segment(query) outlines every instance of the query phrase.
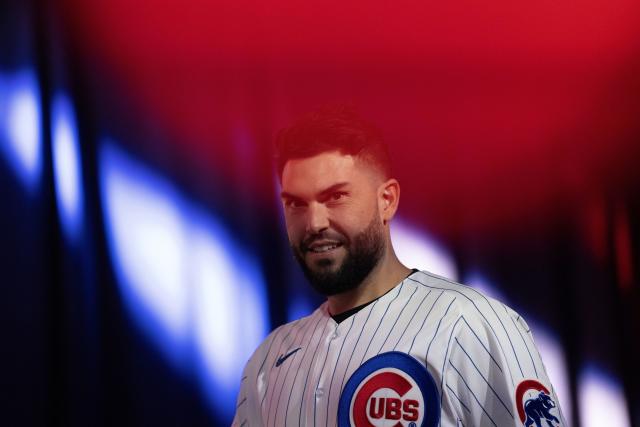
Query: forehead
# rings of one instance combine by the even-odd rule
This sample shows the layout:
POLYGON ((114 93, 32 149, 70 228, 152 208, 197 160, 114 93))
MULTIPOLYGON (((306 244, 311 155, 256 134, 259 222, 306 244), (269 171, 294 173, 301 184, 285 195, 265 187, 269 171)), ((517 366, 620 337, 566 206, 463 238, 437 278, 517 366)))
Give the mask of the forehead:
POLYGON ((347 182, 355 185, 362 184, 367 178, 366 167, 362 167, 362 162, 352 155, 345 155, 337 151, 321 153, 313 157, 298 159, 291 159, 285 164, 282 175, 282 188, 284 192, 300 196, 311 196, 339 182, 347 182))

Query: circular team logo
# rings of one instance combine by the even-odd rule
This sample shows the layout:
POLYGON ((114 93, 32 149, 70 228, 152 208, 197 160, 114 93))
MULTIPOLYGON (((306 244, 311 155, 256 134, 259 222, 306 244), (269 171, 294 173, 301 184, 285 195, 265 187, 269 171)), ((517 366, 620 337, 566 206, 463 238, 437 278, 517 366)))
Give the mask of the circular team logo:
POLYGON ((404 353, 394 351, 381 354, 370 359, 358 368, 352 375, 345 386, 340 399, 338 413, 338 426, 343 427, 381 427, 385 426, 402 427, 432 427, 437 425, 440 415, 440 405, 439 396, 435 382, 424 366, 414 358, 404 353))
POLYGON ((534 425, 540 426, 543 420, 551 427, 561 424, 559 420, 553 413, 557 409, 555 401, 553 400, 549 391, 543 384, 536 380, 528 379, 519 383, 516 389, 515 398, 519 417, 524 426, 529 427, 534 425))

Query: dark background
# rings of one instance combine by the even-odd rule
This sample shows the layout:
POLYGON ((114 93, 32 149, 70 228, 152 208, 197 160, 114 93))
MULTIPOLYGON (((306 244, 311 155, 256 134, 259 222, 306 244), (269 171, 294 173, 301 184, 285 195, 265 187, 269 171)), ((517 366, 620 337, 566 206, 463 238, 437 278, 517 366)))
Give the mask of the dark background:
POLYGON ((275 326, 309 312, 322 300, 310 291, 289 253, 272 164, 274 132, 305 112, 325 103, 349 102, 381 129, 389 145, 403 197, 393 238, 402 261, 480 288, 508 303, 528 319, 567 417, 577 426, 640 426, 639 344, 640 196, 640 4, 631 0, 521 3, 506 2, 319 2, 91 1, 4 1, 0 8, 0 188, 6 200, 0 216, 2 234, 1 387, 0 424, 28 426, 197 426, 230 424, 242 366, 260 340, 275 326))

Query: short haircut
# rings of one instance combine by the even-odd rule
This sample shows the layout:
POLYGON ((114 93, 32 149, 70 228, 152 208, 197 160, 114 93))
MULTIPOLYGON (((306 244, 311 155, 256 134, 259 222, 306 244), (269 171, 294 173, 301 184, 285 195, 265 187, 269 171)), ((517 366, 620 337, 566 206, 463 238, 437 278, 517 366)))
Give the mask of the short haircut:
POLYGON ((300 118, 292 125, 279 131, 276 137, 276 165, 279 179, 282 180, 282 173, 286 162, 292 159, 308 158, 326 152, 338 151, 345 155, 352 155, 362 161, 374 167, 387 179, 391 177, 391 164, 387 147, 379 130, 374 126, 360 117, 352 107, 344 105, 324 106, 300 118))

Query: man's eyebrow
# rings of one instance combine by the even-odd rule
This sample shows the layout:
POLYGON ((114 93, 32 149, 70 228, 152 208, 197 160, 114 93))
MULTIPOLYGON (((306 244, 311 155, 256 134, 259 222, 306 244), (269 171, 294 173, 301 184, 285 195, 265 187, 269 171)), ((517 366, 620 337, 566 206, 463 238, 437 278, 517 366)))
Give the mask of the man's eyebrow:
POLYGON ((286 199, 291 199, 300 200, 300 198, 289 193, 283 191, 282 193, 281 191, 281 198, 286 199))
MULTIPOLYGON (((332 185, 329 187, 321 191, 317 196, 322 197, 332 193, 345 187, 350 184, 347 182, 341 182, 332 185)), ((283 191, 281 194, 281 198, 286 199, 291 199, 300 200, 301 198, 290 193, 283 191)))
POLYGON ((347 182, 341 182, 333 185, 324 190, 322 190, 319 194, 320 197, 328 195, 345 187, 349 185, 349 183, 347 182))

